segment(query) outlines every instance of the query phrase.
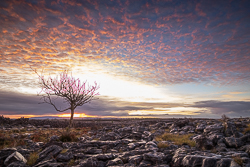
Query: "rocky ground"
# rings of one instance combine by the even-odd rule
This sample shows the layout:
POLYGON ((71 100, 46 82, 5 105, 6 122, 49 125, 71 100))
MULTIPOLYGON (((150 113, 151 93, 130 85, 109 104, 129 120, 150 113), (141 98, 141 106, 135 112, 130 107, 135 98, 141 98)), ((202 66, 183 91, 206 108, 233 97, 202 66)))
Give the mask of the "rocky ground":
POLYGON ((26 166, 43 167, 63 167, 67 166, 84 167, 126 166, 131 167, 137 166, 142 167, 156 166, 161 167, 238 167, 242 166, 246 167, 250 167, 250 118, 245 118, 229 119, 225 118, 221 120, 211 119, 145 119, 131 120, 133 119, 110 121, 109 123, 99 124, 95 122, 87 123, 79 123, 77 128, 68 131, 64 128, 56 127, 61 124, 57 120, 49 121, 42 125, 34 121, 26 120, 18 120, 20 124, 6 121, 0 126, 0 145, 2 149, 0 151, 0 166, 5 167, 22 167, 26 166), (15 141, 13 144, 8 141, 15 141), (86 127, 80 127, 81 124, 86 127))

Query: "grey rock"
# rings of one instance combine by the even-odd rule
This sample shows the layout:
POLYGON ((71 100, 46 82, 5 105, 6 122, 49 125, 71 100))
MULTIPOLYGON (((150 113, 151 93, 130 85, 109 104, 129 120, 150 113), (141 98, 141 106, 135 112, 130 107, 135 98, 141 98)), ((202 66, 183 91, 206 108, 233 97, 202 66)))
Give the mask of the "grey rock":
POLYGON ((88 158, 88 159, 81 161, 79 165, 77 166, 82 167, 97 167, 98 165, 98 160, 95 158, 88 158))
POLYGON ((220 123, 216 124, 206 126, 205 130, 204 128, 204 133, 207 134, 212 133, 210 132, 215 133, 223 133, 224 129, 224 126, 220 123))
POLYGON ((197 147, 202 149, 203 148, 204 148, 209 150, 213 148, 213 144, 212 141, 207 138, 203 135, 199 135, 193 138, 194 142, 195 140, 196 146, 197 147))
POLYGON ((202 163, 202 167, 215 167, 216 165, 217 159, 212 157, 208 157, 204 158, 202 163))
POLYGON ((102 149, 98 149, 95 147, 88 147, 86 151, 84 152, 87 154, 99 154, 103 153, 103 150, 102 149))
POLYGON ((28 167, 24 162, 16 161, 18 162, 13 162, 6 167, 28 167))
POLYGON ((108 153, 104 154, 98 154, 93 156, 93 158, 97 158, 98 160, 105 161, 117 158, 118 156, 118 154, 108 153))
POLYGON ((152 167, 152 163, 150 161, 142 160, 138 167, 152 167))
POLYGON ((59 154, 56 158, 56 160, 59 162, 67 162, 71 160, 72 158, 73 160, 73 154, 70 152, 65 152, 67 153, 59 154))
POLYGON ((182 161, 182 165, 185 167, 193 167, 202 166, 203 160, 205 158, 204 156, 194 155, 188 155, 184 157, 182 161))
POLYGON ((50 125, 43 125, 43 128, 50 128, 50 125))
POLYGON ((128 161, 130 164, 139 165, 142 160, 143 160, 143 156, 141 155, 136 155, 134 156, 130 156, 128 160, 128 161))
POLYGON ((20 153, 16 151, 17 152, 15 152, 10 155, 5 159, 4 164, 7 166, 13 162, 19 161, 20 162, 26 163, 27 161, 20 153))
POLYGON ((243 142, 238 138, 230 137, 226 137, 225 140, 225 145, 226 143, 227 147, 232 148, 238 148, 242 146, 243 144, 243 142))
POLYGON ((0 164, 4 164, 5 159, 10 155, 18 150, 15 148, 6 148, 1 150, 0 151, 0 164))
POLYGON ((217 162, 216 166, 219 167, 230 167, 230 166, 232 159, 230 158, 224 158, 218 161, 217 162))
POLYGON ((115 158, 114 160, 110 160, 107 162, 107 166, 112 166, 119 165, 123 165, 124 164, 121 158, 117 157, 119 158, 115 158))
POLYGON ((46 148, 41 152, 39 153, 39 157, 37 161, 38 162, 39 162, 51 159, 51 158, 55 157, 61 152, 63 148, 57 145, 52 145, 46 148))
POLYGON ((64 164, 62 163, 58 163, 53 159, 51 160, 47 160, 40 162, 34 166, 32 167, 64 167, 64 164))
POLYGON ((164 153, 159 152, 155 152, 155 153, 150 152, 148 153, 143 154, 143 159, 146 161, 150 161, 154 164, 159 164, 163 162, 163 158, 165 157, 164 153))

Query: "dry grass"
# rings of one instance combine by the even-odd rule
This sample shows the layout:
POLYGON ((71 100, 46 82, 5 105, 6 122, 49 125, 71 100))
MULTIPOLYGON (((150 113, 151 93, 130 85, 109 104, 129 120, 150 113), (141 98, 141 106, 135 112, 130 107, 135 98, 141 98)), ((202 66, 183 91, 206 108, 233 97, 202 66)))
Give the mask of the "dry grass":
POLYGON ((231 157, 233 158, 233 159, 238 165, 243 166, 243 161, 241 157, 240 156, 231 157))
POLYGON ((156 136, 155 139, 157 141, 171 141, 175 143, 173 144, 180 145, 186 144, 192 147, 196 146, 195 145, 195 142, 191 140, 190 141, 190 136, 191 138, 192 134, 183 135, 175 134, 167 133, 162 134, 164 135, 156 136))
POLYGON ((168 144, 163 142, 160 142, 157 144, 158 148, 165 148, 170 146, 168 144))
POLYGON ((248 123, 247 128, 246 127, 243 133, 245 134, 250 132, 250 123, 249 125, 248 123))
POLYGON ((37 152, 32 152, 34 153, 31 153, 29 158, 28 159, 26 164, 30 166, 34 165, 36 162, 38 158, 39 157, 37 152))

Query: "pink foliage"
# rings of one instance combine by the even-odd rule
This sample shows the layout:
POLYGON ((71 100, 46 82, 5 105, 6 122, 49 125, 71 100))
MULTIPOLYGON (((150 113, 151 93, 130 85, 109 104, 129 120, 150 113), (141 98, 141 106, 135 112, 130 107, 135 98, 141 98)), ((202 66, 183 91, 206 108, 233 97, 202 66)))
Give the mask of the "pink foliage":
MULTIPOLYGON (((45 79, 43 75, 39 76, 41 88, 42 88, 41 92, 38 94, 43 96, 45 102, 53 105, 57 111, 62 111, 57 109, 54 103, 52 102, 51 97, 53 95, 60 96, 58 97, 63 97, 70 105, 69 109, 74 109, 78 106, 80 106, 91 101, 92 100, 94 96, 99 95, 99 92, 96 91, 100 88, 99 87, 95 81, 93 86, 87 85, 87 81, 83 82, 82 83, 78 77, 77 79, 70 75, 65 71, 60 74, 59 77, 57 76, 53 78, 51 76, 46 79, 45 79), (44 93, 47 95, 42 95, 42 93, 44 93)), ((63 111, 67 110, 67 109, 63 110, 63 111)))

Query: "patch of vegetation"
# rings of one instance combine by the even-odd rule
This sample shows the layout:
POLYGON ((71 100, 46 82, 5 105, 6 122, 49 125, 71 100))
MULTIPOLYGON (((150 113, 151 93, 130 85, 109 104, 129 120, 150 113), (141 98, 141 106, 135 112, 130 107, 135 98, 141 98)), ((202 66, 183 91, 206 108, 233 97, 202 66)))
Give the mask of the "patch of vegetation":
POLYGON ((67 165, 70 166, 74 166, 75 164, 75 160, 73 159, 71 159, 68 163, 67 165))
POLYGON ((233 158, 233 159, 238 165, 243 166, 243 161, 241 157, 240 156, 231 157, 233 158))
POLYGON ((77 138, 74 132, 70 132, 67 128, 65 132, 64 130, 59 138, 60 141, 65 142, 73 142, 77 141, 77 138))
POLYGON ((67 152, 69 150, 67 149, 63 149, 60 153, 62 154, 67 152))
POLYGON ((34 165, 36 162, 38 158, 39 157, 37 152, 32 152, 34 153, 31 153, 29 158, 27 159, 27 163, 26 164, 30 166, 34 165))
POLYGON ((156 141, 171 141, 175 143, 173 144, 180 145, 186 144, 192 147, 193 147, 195 146, 195 142, 191 140, 190 141, 190 136, 191 138, 192 134, 181 135, 177 134, 165 133, 163 135, 157 136, 155 138, 156 141))
POLYGON ((250 133, 250 123, 249 125, 248 123, 247 128, 246 127, 243 133, 245 133, 243 134, 250 133))
POLYGON ((163 142, 160 142, 157 144, 158 148, 165 148, 169 146, 167 143, 163 142))

